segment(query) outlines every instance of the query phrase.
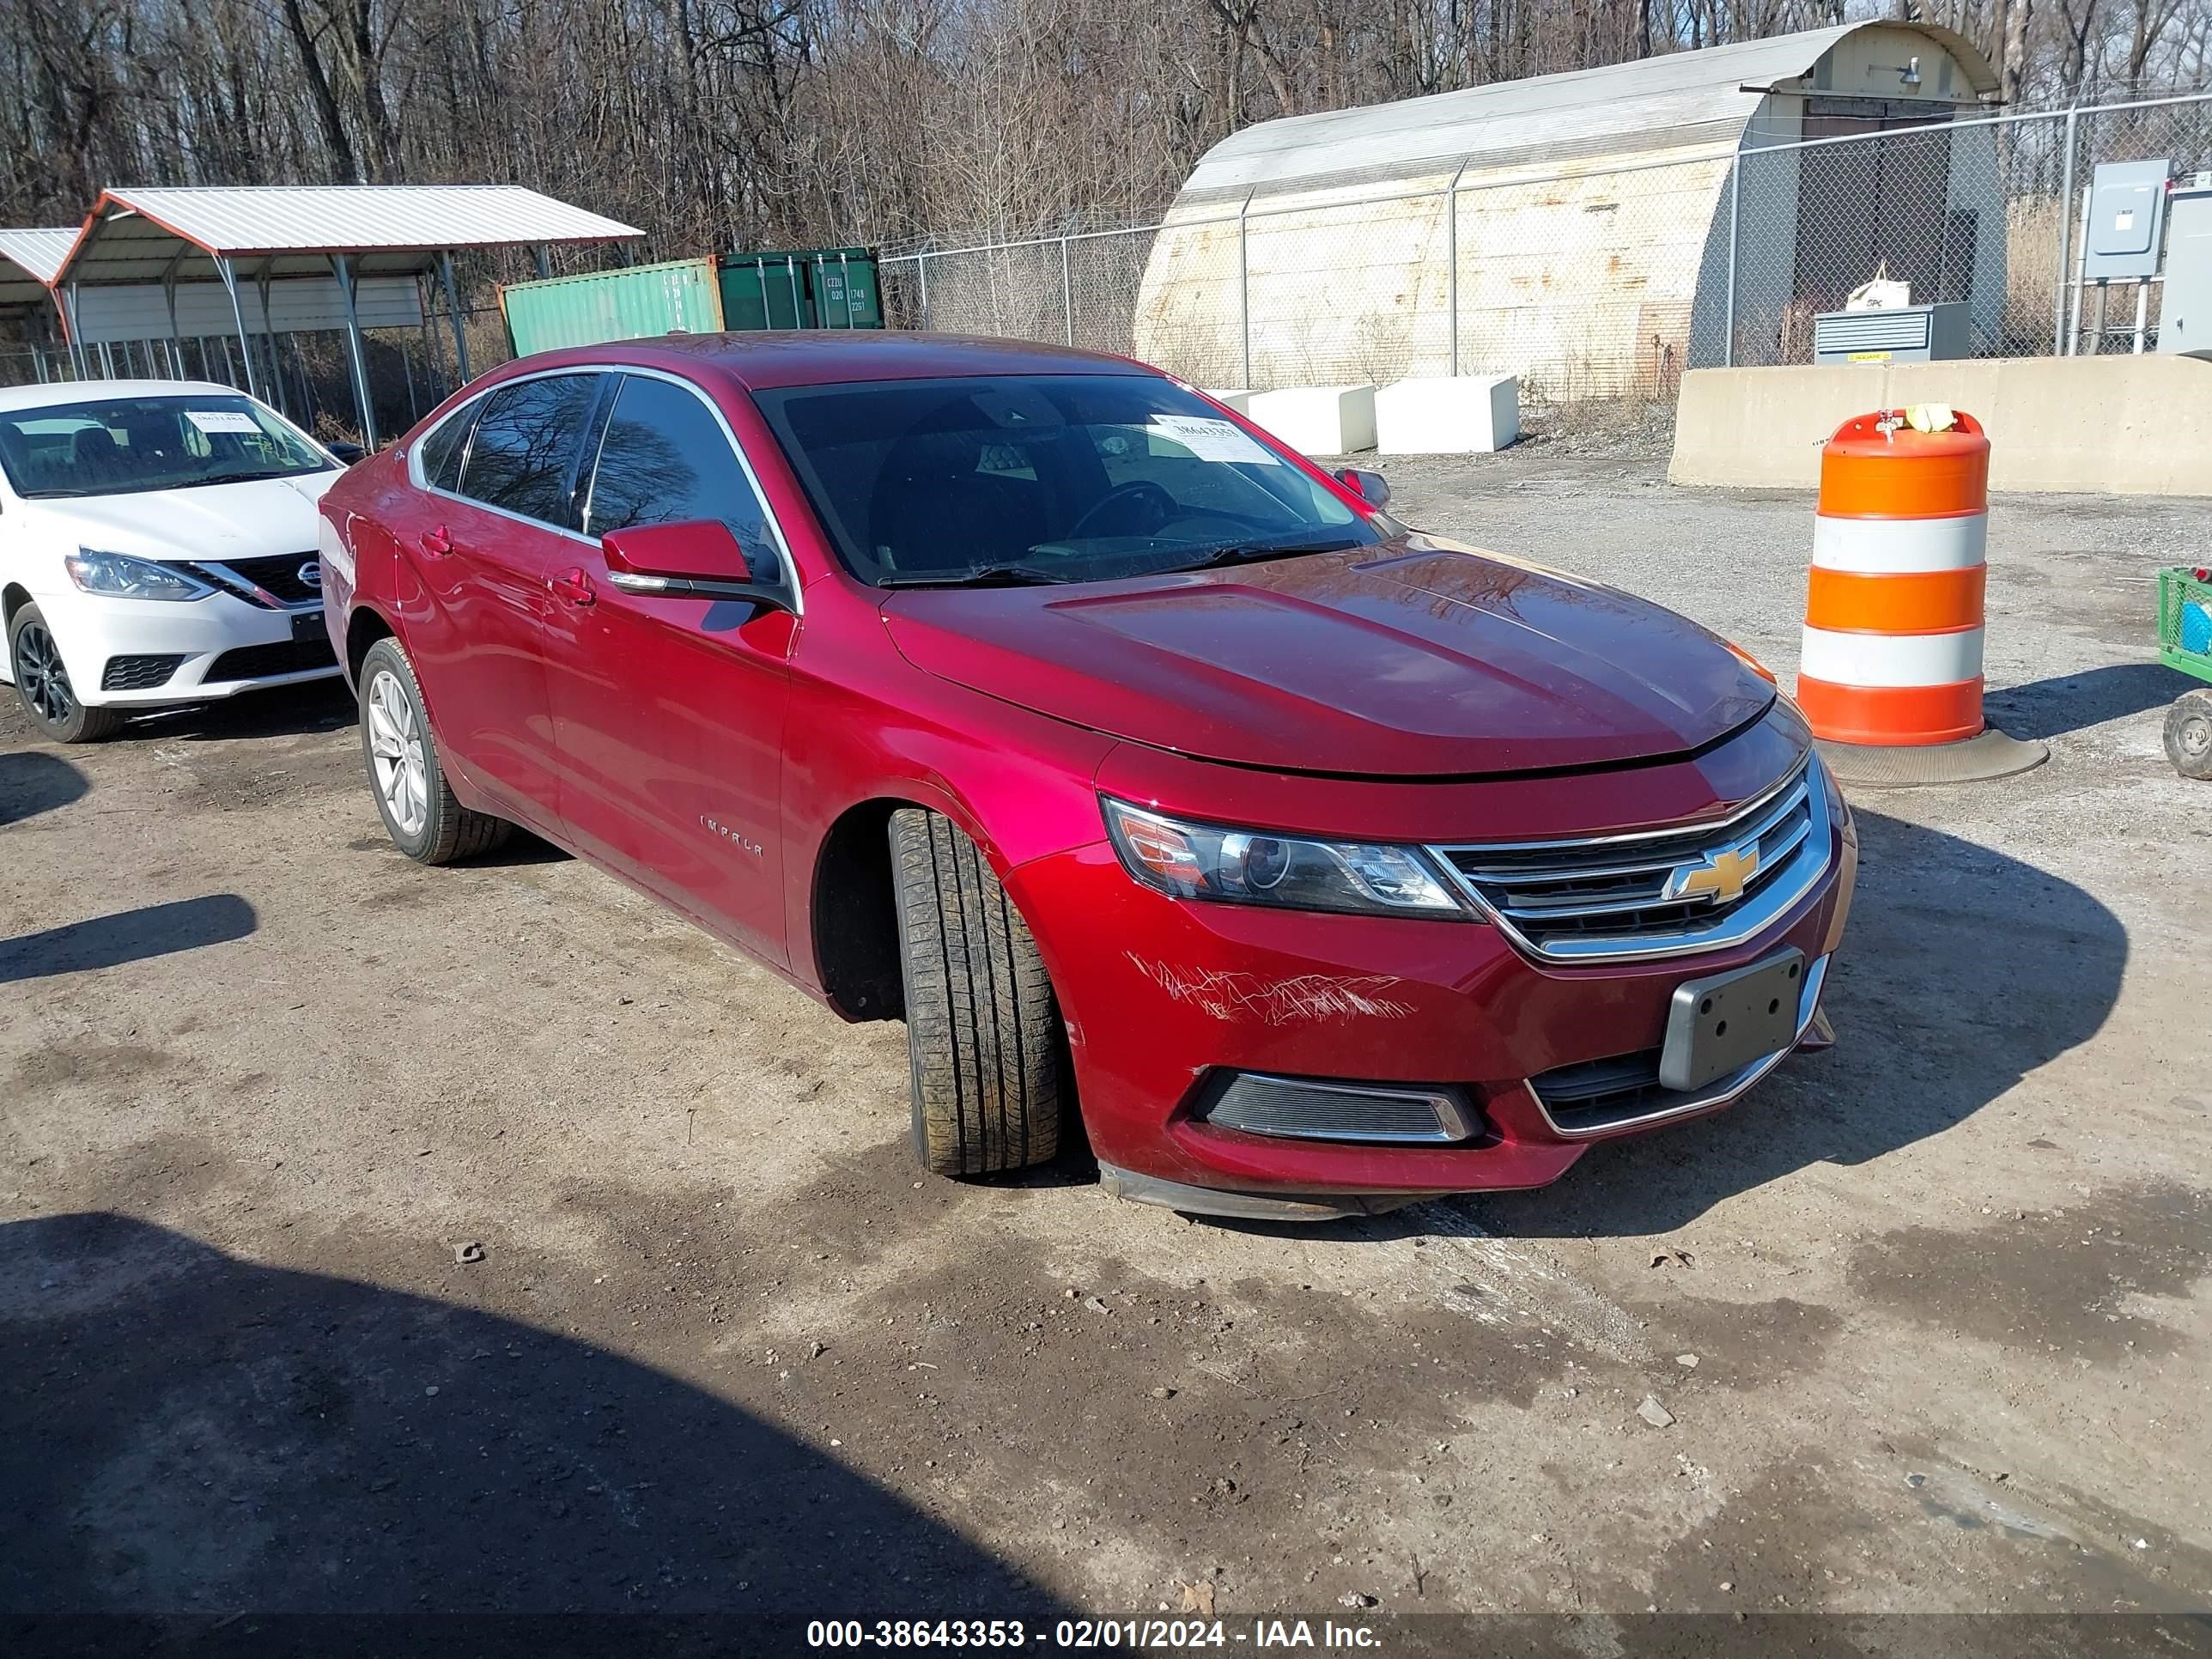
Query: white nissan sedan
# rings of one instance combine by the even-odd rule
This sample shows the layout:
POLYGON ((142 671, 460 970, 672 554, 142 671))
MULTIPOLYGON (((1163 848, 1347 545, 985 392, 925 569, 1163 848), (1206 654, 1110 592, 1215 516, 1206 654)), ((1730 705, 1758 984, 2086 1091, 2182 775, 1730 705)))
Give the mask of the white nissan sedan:
POLYGON ((339 672, 323 623, 315 504, 343 469, 337 458, 267 406, 223 385, 155 380, 87 382, 0 389, 0 611, 6 634, 0 669, 44 735, 66 744, 111 735, 129 713, 328 677, 339 672))

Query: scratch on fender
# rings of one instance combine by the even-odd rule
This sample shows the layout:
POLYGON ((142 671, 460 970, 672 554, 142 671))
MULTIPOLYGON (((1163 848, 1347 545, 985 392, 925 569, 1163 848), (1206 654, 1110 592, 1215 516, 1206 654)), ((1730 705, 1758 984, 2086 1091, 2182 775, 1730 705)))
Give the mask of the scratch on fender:
POLYGON ((1138 969, 1172 998, 1223 1021, 1255 1019, 1272 1027, 1307 1021, 1359 1018, 1401 1018, 1412 1012, 1409 1005, 1382 994, 1401 982, 1389 975, 1341 976, 1312 974, 1272 981, 1248 972, 1202 968, 1185 969, 1127 951, 1124 953, 1138 969))

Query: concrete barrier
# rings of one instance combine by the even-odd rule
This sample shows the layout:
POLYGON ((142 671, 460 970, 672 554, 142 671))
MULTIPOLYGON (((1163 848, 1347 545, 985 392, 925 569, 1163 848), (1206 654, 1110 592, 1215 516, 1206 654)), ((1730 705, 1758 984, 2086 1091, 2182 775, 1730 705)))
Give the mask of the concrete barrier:
POLYGON ((1376 443, 1375 386, 1364 385, 1293 388, 1254 393, 1244 411, 1249 419, 1297 452, 1308 455, 1335 455, 1374 449, 1376 443))
POLYGON ((1241 415, 1249 416, 1250 401, 1255 393, 1248 389, 1216 389, 1207 388, 1206 395, 1241 415))
POLYGON ((1511 446, 1519 437, 1517 380, 1510 374, 1410 379, 1383 386, 1375 397, 1376 447, 1379 453, 1403 455, 1490 453, 1511 446))
POLYGON ((1990 487, 1997 490, 2212 496, 2212 361, 2149 354, 2140 356, 1692 370, 1682 377, 1668 479, 1676 484, 1813 489, 1818 482, 1820 445, 1852 414, 1938 401, 1975 414, 1992 443, 1990 487))

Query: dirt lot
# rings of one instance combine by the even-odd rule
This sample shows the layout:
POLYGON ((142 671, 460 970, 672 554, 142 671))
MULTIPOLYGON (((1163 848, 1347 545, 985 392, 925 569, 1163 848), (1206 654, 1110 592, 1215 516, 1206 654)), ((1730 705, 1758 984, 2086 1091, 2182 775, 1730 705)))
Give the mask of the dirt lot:
MULTIPOLYGON (((902 1029, 848 1026, 608 878, 538 847, 468 868, 421 870, 388 848, 362 782, 349 704, 332 692, 147 721, 112 744, 65 753, 33 744, 10 698, 0 732, 0 1613, 496 1610, 817 1614, 1182 1608, 1346 1617, 1340 1598, 1373 1598, 1373 1613, 2185 1610, 2212 1593, 2211 1286, 2212 788, 2172 776, 2158 738, 2178 678, 2149 665, 2154 566, 2212 550, 2201 504, 2014 499, 1992 521, 1991 711, 2014 732, 2050 740, 2050 764, 2006 783, 1863 797, 1866 860, 1851 934, 1828 994, 1840 1040, 1717 1120, 1594 1152, 1553 1190, 1428 1206, 1373 1223, 1304 1229, 1201 1223, 1101 1198, 1078 1166, 1003 1185, 922 1180, 908 1156, 902 1029)), ((1407 519, 1649 592, 1792 671, 1810 509, 1803 500, 1670 491, 1655 465, 1534 454, 1488 463, 1391 466, 1407 519)))

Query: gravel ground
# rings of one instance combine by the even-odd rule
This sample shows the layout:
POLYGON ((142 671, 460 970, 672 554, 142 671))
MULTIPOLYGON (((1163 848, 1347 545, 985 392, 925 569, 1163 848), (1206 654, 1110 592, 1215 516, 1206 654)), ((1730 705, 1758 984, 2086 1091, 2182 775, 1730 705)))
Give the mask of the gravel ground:
MULTIPOLYGON (((112 744, 64 753, 33 744, 11 701, 0 728, 0 1613, 501 1610, 785 1615, 1209 1607, 1246 1614, 2010 1612, 2191 1609, 2212 1592, 2208 1051, 2212 792, 2168 772, 2158 728, 2179 680, 2149 663, 2154 567, 2212 550, 2202 504, 2038 498, 2002 501, 1991 525, 1991 710, 2014 732, 2049 740, 2050 763, 2008 782, 1866 796, 1861 895, 1828 1000, 1841 1039, 1720 1118, 1593 1152, 1557 1187, 1324 1228, 1212 1224, 1103 1199, 1074 1164, 1000 1184, 923 1180, 908 1159, 901 1028, 848 1026, 627 889, 540 847, 432 872, 391 851, 368 800, 347 702, 324 692, 147 720, 112 744)), ((1729 634, 1789 676, 1811 523, 1802 497, 1672 491, 1655 460, 1598 461, 1546 449, 1474 463, 1389 463, 1407 520, 1644 591, 1729 634)))

